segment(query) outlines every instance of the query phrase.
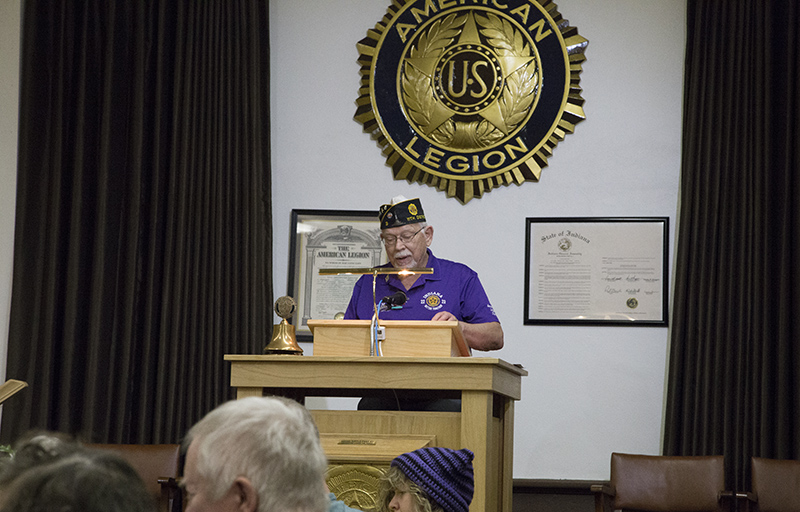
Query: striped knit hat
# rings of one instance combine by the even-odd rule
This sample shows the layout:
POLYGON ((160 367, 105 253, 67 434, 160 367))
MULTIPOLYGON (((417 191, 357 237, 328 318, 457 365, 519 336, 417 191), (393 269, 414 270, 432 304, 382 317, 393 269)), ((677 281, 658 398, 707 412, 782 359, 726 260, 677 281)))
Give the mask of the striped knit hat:
POLYGON ((391 466, 396 466, 413 482, 423 489, 430 498, 447 512, 468 512, 473 496, 474 482, 472 461, 474 457, 474 453, 467 449, 454 450, 441 447, 429 447, 420 449, 398 456, 391 462, 391 466))

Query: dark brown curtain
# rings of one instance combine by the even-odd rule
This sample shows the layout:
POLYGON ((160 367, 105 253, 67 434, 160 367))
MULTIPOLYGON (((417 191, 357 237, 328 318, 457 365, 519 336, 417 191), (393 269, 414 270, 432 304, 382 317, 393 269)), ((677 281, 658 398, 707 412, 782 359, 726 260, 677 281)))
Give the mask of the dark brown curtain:
POLYGON ((664 451, 672 455, 724 454, 730 487, 748 491, 750 456, 800 459, 800 218, 800 130, 797 123, 800 118, 800 3, 792 0, 688 0, 683 153, 664 451))
POLYGON ((177 442, 192 424, 215 405, 231 397, 225 353, 260 353, 271 328, 271 232, 269 146, 269 71, 268 2, 261 0, 24 0, 18 184, 8 377, 26 380, 30 387, 7 402, 3 414, 2 438, 7 442, 29 429, 40 428, 72 433, 91 441, 119 443, 177 442))

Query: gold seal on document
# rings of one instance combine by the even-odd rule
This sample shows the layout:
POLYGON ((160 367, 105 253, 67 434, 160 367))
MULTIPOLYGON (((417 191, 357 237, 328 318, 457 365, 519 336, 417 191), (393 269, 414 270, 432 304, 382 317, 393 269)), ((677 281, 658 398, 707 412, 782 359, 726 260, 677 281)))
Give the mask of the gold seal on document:
POLYGON ((395 178, 431 185, 464 203, 500 185, 537 181, 555 146, 585 118, 578 84, 587 41, 562 18, 551 1, 511 0, 470 3, 451 1, 409 0, 403 3, 393 2, 383 19, 358 44, 362 81, 355 117, 382 147, 395 178))

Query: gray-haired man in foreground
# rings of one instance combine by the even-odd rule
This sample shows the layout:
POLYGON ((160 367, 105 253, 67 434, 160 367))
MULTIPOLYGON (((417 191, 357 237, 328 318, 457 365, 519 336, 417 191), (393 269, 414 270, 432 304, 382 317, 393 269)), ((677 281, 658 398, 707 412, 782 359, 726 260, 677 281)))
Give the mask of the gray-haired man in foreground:
POLYGON ((318 512, 355 510, 346 507, 329 494, 324 479, 327 461, 322 449, 317 428, 310 413, 298 402, 278 397, 252 397, 225 403, 213 410, 191 428, 184 442, 186 461, 182 483, 187 493, 186 512, 318 512))

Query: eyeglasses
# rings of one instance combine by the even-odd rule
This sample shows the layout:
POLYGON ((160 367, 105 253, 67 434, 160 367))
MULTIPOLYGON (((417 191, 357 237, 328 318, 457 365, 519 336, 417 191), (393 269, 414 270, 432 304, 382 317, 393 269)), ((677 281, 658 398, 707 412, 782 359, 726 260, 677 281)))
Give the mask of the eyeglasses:
POLYGON ((394 246, 397 242, 399 240, 405 245, 411 242, 414 237, 425 228, 424 227, 412 234, 405 234, 398 236, 390 235, 382 236, 383 243, 388 246, 394 246))

